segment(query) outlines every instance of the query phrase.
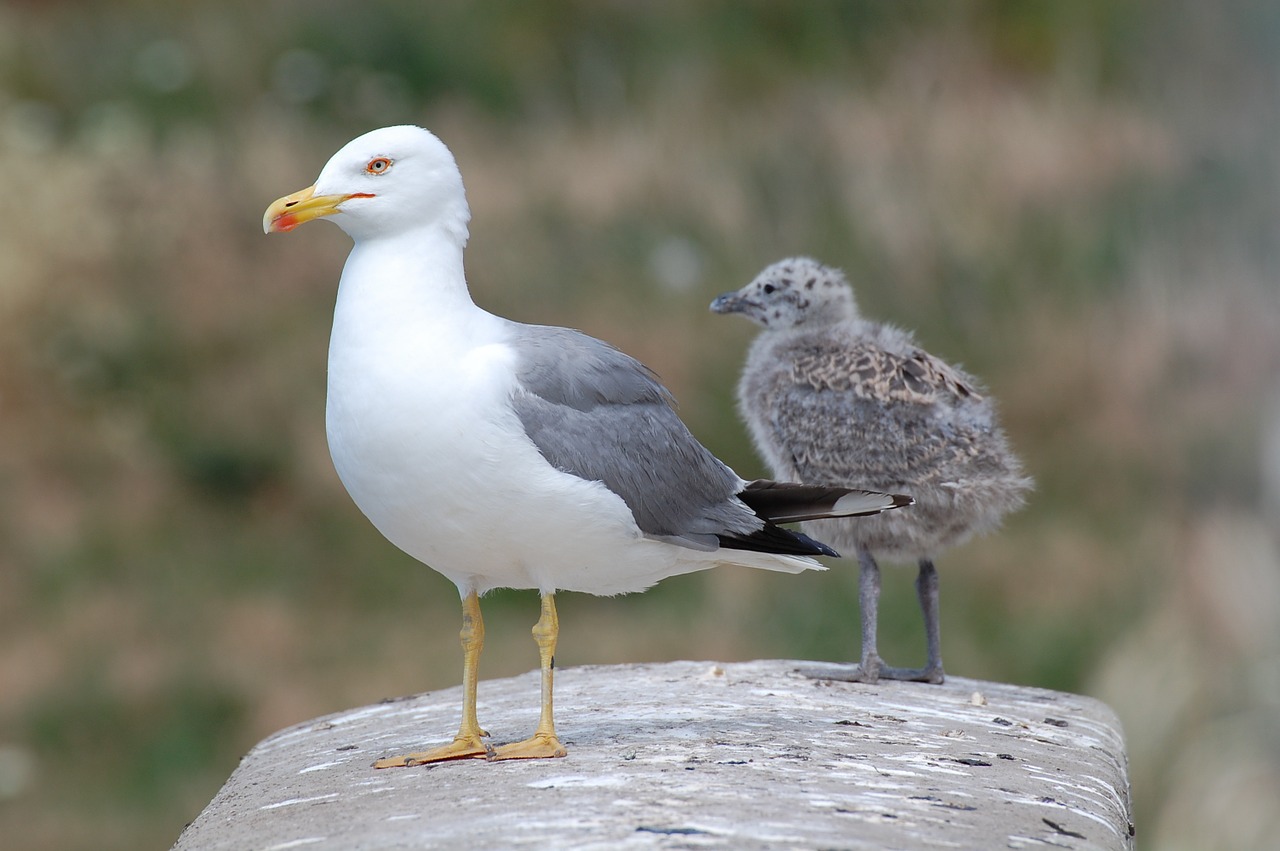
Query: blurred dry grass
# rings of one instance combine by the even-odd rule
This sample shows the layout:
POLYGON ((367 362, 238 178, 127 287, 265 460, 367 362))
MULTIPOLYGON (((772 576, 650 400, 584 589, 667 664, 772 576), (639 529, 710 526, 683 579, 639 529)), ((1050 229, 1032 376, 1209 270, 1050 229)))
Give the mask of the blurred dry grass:
MULTIPOLYGON (((322 428, 324 347, 345 238, 321 225, 267 241, 256 221, 270 199, 309 183, 332 149, 368 127, 408 120, 432 127, 459 155, 475 215, 468 270, 478 302, 513 318, 578 326, 641 357, 667 379, 695 433, 746 476, 762 472, 732 411, 732 387, 751 328, 707 315, 707 301, 784 254, 810 253, 849 270, 867 312, 915 328, 929 347, 985 376, 1040 490, 1005 530, 942 558, 948 666, 954 673, 1088 692, 1112 703, 1127 724, 1141 845, 1152 848, 1269 848, 1280 790, 1280 508, 1263 493, 1280 494, 1280 300, 1277 295, 1279 17, 1264 4, 960 4, 942 12, 920 4, 735 4, 590 7, 558 2, 539 20, 503 4, 389 4, 381 26, 338 5, 193 5, 183 12, 136 2, 108 10, 43 4, 0 11, 0 500, 0 833, 11 848, 139 848, 171 842, 254 741, 282 726, 329 711, 458 681, 456 591, 385 544, 351 506, 330 468, 322 428)), ((563 599, 562 665, 680 658, 853 657, 857 639, 855 570, 843 563, 824 576, 786 577, 727 571, 670 580, 640 597, 563 599)), ((509 592, 489 599, 483 678, 532 668, 533 597, 509 592)), ((924 655, 908 579, 887 575, 883 648, 902 664, 924 655)))

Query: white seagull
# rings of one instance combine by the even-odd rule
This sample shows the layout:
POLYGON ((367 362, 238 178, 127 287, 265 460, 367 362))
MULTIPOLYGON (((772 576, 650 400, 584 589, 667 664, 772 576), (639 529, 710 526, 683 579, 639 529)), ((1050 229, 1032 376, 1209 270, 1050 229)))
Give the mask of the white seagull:
POLYGON ((427 751, 377 761, 376 767, 413 765, 457 758, 527 758, 564 756, 552 719, 552 668, 558 628, 553 594, 559 589, 609 595, 642 590, 666 577, 728 564, 790 572, 822 567, 811 556, 835 554, 824 545, 774 524, 823 517, 871 514, 911 503, 911 498, 852 489, 744 481, 696 441, 673 411, 671 395, 645 366, 605 343, 571 329, 516 323, 475 306, 464 277, 463 260, 470 214, 459 169, 449 149, 431 132, 411 125, 374 130, 348 143, 327 162, 314 185, 272 203, 263 218, 265 232, 285 232, 319 217, 329 217, 355 241, 340 279, 329 350, 326 422, 329 447, 338 475, 358 507, 392 543, 456 583, 463 601, 464 701, 460 730, 451 743, 427 751), (542 595, 541 616, 532 632, 541 653, 542 715, 532 738, 494 749, 476 718, 477 665, 484 638, 478 596, 498 587, 537 589, 542 595))

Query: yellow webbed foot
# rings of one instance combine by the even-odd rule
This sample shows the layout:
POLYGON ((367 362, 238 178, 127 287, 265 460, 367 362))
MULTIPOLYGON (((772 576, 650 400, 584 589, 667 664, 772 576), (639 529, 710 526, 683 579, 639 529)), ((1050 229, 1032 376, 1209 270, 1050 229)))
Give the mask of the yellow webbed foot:
POLYGON ((417 752, 402 756, 390 757, 378 760, 373 764, 376 769, 399 767, 409 767, 437 762, 475 758, 490 758, 494 752, 493 748, 476 736, 472 737, 458 736, 450 744, 422 752, 417 752))
POLYGON ((553 734, 536 734, 530 738, 523 741, 501 746, 495 749, 489 760, 552 758, 565 757, 568 753, 557 737, 553 734))

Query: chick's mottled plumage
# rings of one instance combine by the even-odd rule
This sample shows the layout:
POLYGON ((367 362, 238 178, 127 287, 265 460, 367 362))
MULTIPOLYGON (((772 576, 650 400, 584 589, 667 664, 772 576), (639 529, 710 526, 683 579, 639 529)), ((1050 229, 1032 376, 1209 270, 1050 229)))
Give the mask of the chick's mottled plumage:
POLYGON ((929 560, 945 549, 998 525, 1003 515, 1022 505, 1031 485, 997 421, 992 400, 974 377, 920 349, 909 332, 862 318, 844 274, 807 258, 794 258, 770 265, 743 289, 720 296, 711 307, 718 313, 741 313, 765 329, 752 343, 738 388, 740 410, 758 449, 778 478, 820 484, 851 482, 873 489, 910 492, 917 502, 911 509, 859 520, 813 521, 805 528, 847 554, 858 553, 865 571, 873 553, 894 560, 929 560))

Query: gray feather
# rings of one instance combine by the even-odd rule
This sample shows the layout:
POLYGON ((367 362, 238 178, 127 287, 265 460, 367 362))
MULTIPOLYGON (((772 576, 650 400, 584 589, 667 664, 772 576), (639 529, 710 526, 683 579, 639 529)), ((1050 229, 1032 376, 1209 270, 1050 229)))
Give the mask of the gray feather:
POLYGON ((549 402, 585 411, 602 404, 620 404, 651 403, 670 406, 674 400, 652 371, 638 361, 604 342, 578 331, 566 328, 512 323, 510 343, 518 353, 517 376, 520 383, 527 391, 549 402))
POLYGON ((741 313, 766 328, 752 344, 738 389, 740 408, 756 444, 777 478, 817 484, 850 485, 913 495, 915 507, 860 520, 819 520, 805 525, 809 532, 849 553, 863 547, 897 559, 931 556, 997 524, 1003 515, 1021 505, 1031 485, 997 421, 993 403, 975 378, 921 349, 908 332, 860 318, 852 292, 840 271, 803 258, 775 264, 738 292, 719 297, 712 308, 720 313, 741 313))
POLYGON ((601 483, 622 498, 631 510, 640 529, 648 535, 701 550, 714 549, 717 534, 748 535, 763 528, 766 523, 735 497, 740 479, 692 436, 672 408, 672 399, 650 370, 615 348, 577 331, 539 326, 517 326, 510 341, 518 356, 517 375, 522 389, 511 402, 527 434, 550 464, 562 471, 601 483))

